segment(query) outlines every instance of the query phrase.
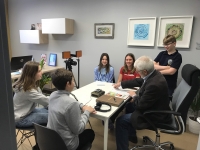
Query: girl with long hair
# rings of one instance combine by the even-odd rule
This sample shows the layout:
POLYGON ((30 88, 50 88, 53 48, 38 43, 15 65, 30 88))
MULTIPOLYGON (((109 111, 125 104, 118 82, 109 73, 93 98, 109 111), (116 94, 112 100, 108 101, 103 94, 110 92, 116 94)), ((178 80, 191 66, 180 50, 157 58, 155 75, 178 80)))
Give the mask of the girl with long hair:
POLYGON ((33 122, 40 124, 46 124, 48 119, 48 110, 45 108, 36 108, 37 104, 43 105, 44 107, 48 106, 49 100, 48 96, 43 95, 39 86, 39 81, 42 77, 42 72, 40 64, 36 62, 30 61, 24 65, 21 76, 13 85, 13 90, 15 93, 13 98, 14 108, 15 119, 15 123, 17 127, 28 127, 33 126, 32 123, 33 122))
POLYGON ((125 66, 121 67, 120 72, 117 83, 118 83, 122 81, 127 80, 138 78, 140 78, 140 76, 137 72, 136 74, 134 66, 135 59, 134 55, 132 53, 128 53, 125 57, 124 61, 124 65, 125 66))
POLYGON ((99 65, 94 69, 95 81, 101 81, 113 83, 114 73, 114 69, 110 64, 109 55, 106 53, 102 53, 101 57, 100 58, 99 65))

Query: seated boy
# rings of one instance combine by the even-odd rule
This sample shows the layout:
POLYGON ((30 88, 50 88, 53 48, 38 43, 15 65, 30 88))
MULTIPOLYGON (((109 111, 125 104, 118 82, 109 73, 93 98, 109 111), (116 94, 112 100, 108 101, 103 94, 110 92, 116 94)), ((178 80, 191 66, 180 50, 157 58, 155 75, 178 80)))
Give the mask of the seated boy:
POLYGON ((73 90, 75 83, 74 84, 73 74, 69 71, 65 69, 57 69, 52 75, 52 82, 54 86, 59 90, 54 92, 50 95, 49 104, 49 109, 48 122, 47 127, 48 127, 58 132, 64 141, 68 149, 69 150, 79 150, 87 144, 93 142, 95 135, 93 130, 91 129, 85 129, 85 127, 88 121, 90 113, 96 113, 95 109, 87 105, 83 106, 83 104, 70 97, 71 91, 73 90))

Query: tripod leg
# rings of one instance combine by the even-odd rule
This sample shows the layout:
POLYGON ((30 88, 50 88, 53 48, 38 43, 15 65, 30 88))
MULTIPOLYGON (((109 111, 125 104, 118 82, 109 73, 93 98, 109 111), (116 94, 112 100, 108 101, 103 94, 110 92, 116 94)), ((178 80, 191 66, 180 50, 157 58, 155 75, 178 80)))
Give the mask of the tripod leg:
POLYGON ((80 87, 77 86, 77 82, 76 81, 73 73, 72 70, 71 70, 74 80, 76 88, 78 89, 80 87))

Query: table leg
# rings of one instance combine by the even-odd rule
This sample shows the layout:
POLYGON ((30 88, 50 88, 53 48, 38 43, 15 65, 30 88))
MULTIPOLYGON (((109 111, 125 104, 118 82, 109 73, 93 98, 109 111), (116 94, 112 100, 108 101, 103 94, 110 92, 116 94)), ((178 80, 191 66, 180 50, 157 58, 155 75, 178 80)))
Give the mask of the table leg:
POLYGON ((104 150, 107 150, 108 134, 108 123, 109 119, 107 117, 104 121, 104 150))

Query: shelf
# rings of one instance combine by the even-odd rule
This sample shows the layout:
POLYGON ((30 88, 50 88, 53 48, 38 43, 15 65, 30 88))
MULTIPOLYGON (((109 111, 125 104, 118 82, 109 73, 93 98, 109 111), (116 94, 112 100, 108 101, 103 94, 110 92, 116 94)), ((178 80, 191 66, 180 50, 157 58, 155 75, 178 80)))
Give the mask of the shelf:
POLYGON ((48 35, 46 34, 42 34, 42 31, 40 30, 21 30, 19 31, 20 37, 20 43, 35 44, 43 44, 48 43, 48 35))
POLYGON ((74 34, 74 21, 73 19, 63 18, 54 18, 50 19, 42 19, 42 33, 45 34, 74 34))

